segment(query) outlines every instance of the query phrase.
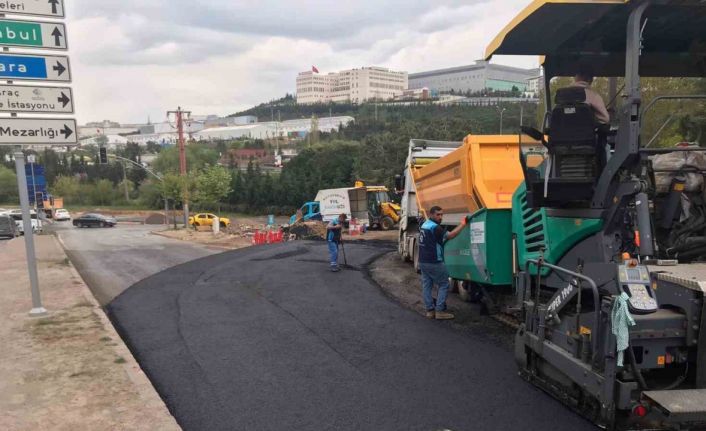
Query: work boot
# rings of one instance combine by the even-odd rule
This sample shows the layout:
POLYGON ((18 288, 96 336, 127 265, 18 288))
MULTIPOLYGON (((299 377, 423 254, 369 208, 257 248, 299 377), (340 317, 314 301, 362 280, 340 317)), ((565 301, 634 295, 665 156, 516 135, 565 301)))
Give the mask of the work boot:
POLYGON ((429 319, 434 319, 435 317, 435 311, 433 310, 429 310, 431 311, 426 311, 425 316, 429 319))
POLYGON ((435 314, 435 319, 438 320, 449 320, 454 319, 455 316, 451 313, 443 311, 436 311, 435 314))

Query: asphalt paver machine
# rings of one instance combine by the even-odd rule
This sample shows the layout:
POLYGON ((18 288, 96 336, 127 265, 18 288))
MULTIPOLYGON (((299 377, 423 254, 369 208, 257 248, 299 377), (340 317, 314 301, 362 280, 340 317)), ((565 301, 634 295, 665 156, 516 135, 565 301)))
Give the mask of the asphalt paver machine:
POLYGON ((706 204, 703 156, 706 149, 698 146, 655 148, 645 146, 641 123, 648 106, 642 103, 641 77, 706 77, 706 1, 619 0, 568 1, 534 1, 495 38, 485 55, 543 55, 545 89, 553 77, 574 75, 579 64, 590 63, 597 76, 625 79, 612 127, 597 125, 583 89, 569 88, 557 91, 555 99, 545 90, 547 111, 541 130, 522 128, 522 133, 546 147, 546 159, 538 167, 529 167, 521 156, 525 180, 513 196, 512 216, 514 284, 521 324, 517 333, 515 353, 521 375, 606 428, 641 429, 706 429, 706 204), (663 157, 686 161, 664 169, 663 157))

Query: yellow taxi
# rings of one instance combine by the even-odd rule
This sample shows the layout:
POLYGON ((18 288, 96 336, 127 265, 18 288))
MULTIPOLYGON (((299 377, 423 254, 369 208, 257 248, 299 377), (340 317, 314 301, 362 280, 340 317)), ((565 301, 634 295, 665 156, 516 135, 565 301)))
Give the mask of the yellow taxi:
MULTIPOLYGON (((188 221, 189 225, 194 227, 201 226, 211 226, 214 220, 217 216, 211 213, 200 213, 190 216, 188 221)), ((225 227, 229 226, 231 222, 228 218, 224 217, 218 217, 219 223, 221 227, 225 227)))

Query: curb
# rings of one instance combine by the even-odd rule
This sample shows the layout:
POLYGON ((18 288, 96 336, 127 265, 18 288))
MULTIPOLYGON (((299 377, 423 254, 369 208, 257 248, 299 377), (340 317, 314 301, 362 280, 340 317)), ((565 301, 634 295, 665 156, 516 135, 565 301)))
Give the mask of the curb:
POLYGON ((80 281, 83 298, 91 304, 93 313, 99 318, 104 329, 115 343, 114 349, 116 356, 124 358, 127 361, 122 366, 131 382, 133 383, 141 399, 148 402, 153 402, 158 401, 166 414, 174 420, 175 426, 178 426, 175 419, 171 414, 163 400, 130 351, 91 292, 84 280, 78 272, 68 256, 65 243, 58 234, 52 235, 54 239, 59 245, 69 263, 68 267, 74 277, 80 281))

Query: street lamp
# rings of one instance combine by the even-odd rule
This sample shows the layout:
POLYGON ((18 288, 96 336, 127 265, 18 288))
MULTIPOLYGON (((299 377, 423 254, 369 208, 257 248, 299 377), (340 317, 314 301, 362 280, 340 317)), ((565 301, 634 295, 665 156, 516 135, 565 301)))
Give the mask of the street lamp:
POLYGON ((503 113, 505 112, 506 108, 502 108, 501 110, 498 106, 496 106, 496 110, 499 112, 500 116, 500 122, 499 126, 500 132, 499 134, 502 135, 503 133, 503 113))

